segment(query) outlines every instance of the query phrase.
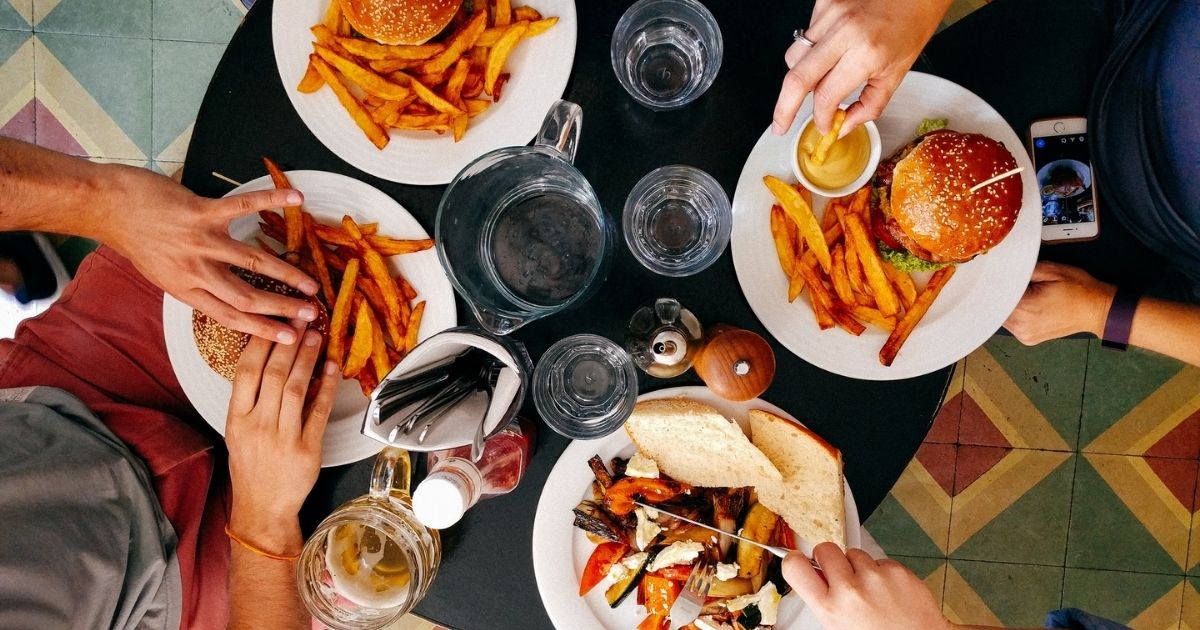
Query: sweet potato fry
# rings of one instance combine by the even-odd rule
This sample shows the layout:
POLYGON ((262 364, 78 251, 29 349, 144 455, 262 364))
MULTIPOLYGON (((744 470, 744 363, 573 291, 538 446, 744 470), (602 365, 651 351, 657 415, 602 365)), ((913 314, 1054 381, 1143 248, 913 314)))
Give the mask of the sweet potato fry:
POLYGON ((891 332, 895 328, 898 318, 885 316, 875 308, 856 304, 849 307, 851 315, 857 319, 876 326, 886 331, 891 332))
POLYGON ((377 236, 367 236, 367 242, 378 252, 383 256, 389 256, 400 255, 424 251, 433 247, 434 243, 433 239, 400 240, 377 236))
POLYGON ((495 0, 493 25, 498 26, 508 26, 513 20, 512 9, 510 0, 495 0))
POLYGON ((399 298, 396 287, 386 263, 378 253, 372 249, 351 217, 344 215, 342 219, 342 228, 354 239, 354 245, 362 259, 368 275, 374 279, 379 286, 390 318, 397 318, 400 314, 399 298))
POLYGON ((347 261, 346 268, 343 274, 340 287, 330 319, 329 342, 327 351, 328 357, 340 366, 343 365, 345 339, 348 326, 354 291, 360 264, 357 258, 347 261))
POLYGON ((422 66, 420 71, 425 74, 441 72, 451 67, 460 57, 474 46, 476 41, 487 26, 487 11, 477 10, 471 15, 470 19, 455 31, 445 42, 446 49, 431 59, 422 66))
POLYGON ((848 305, 855 305, 856 302, 846 269, 845 262, 845 250, 840 242, 834 246, 832 253, 832 262, 831 279, 835 292, 840 300, 848 305))
MULTIPOLYGON (((298 206, 283 207, 286 239, 285 246, 288 255, 299 253, 302 246, 304 229, 302 216, 304 211, 298 206)), ((286 175, 274 161, 264 155, 262 158, 275 188, 279 189, 292 188, 286 175)))
POLYGON ((779 261, 785 276, 789 278, 794 275, 796 260, 794 246, 788 235, 785 222, 791 220, 785 216, 782 208, 778 205, 774 205, 771 210, 770 223, 770 229, 779 261))
POLYGON ((344 364, 342 372, 344 378, 353 378, 365 367, 372 354, 372 342, 375 335, 371 320, 369 307, 365 300, 360 300, 356 310, 355 329, 351 341, 348 355, 344 364))
POLYGON ((490 50, 487 61, 484 78, 484 92, 494 96, 496 92, 496 85, 506 60, 527 29, 527 23, 519 23, 511 25, 490 50))
POLYGON ((778 202, 797 225, 800 233, 808 244, 809 250, 816 258, 823 270, 828 272, 831 265, 831 259, 828 246, 824 238, 819 224, 812 211, 811 207, 797 190, 776 177, 768 175, 763 178, 765 184, 775 197, 778 202))
POLYGON ((354 96, 337 75, 332 67, 321 58, 313 54, 309 59, 316 67, 322 77, 335 93, 340 103, 350 114, 355 122, 377 148, 382 149, 388 144, 389 138, 386 131, 372 119, 370 114, 354 96))
POLYGON ((852 242, 864 270, 868 284, 881 312, 887 316, 896 315, 900 309, 899 299, 883 270, 883 263, 873 241, 869 236, 861 217, 854 213, 846 213, 844 217, 847 241, 852 242))
POLYGON ((431 58, 445 50, 445 46, 436 43, 419 45, 387 45, 364 39, 353 37, 340 37, 335 40, 346 52, 365 60, 427 60, 431 58))
POLYGON ((889 263, 885 261, 882 267, 884 272, 892 283, 905 309, 911 308, 916 299, 917 293, 915 285, 910 275, 904 272, 898 270, 889 263))
POLYGON ((371 320, 372 332, 371 353, 370 360, 377 380, 382 381, 391 369, 392 365, 388 360, 386 343, 384 339, 384 334, 383 329, 371 309, 367 309, 369 319, 371 320))
POLYGON ((542 15, 534 8, 527 6, 513 7, 513 17, 514 21, 537 21, 542 19, 542 15))
POLYGON ((954 274, 957 267, 952 265, 943 268, 934 273, 926 287, 919 294, 912 308, 907 311, 899 321, 880 351, 879 360, 885 366, 890 366, 894 361, 900 349, 920 321, 924 316, 942 289, 954 274))
POLYGON ((314 65, 310 61, 306 69, 305 73, 297 87, 297 90, 302 93, 314 93, 324 86, 324 80, 317 71, 314 65))
POLYGON ((425 301, 421 301, 414 307, 408 320, 406 331, 405 345, 403 350, 404 354, 411 352, 413 348, 417 345, 419 337, 419 331, 426 303, 425 301))
POLYGON ((325 250, 314 232, 312 216, 306 212, 303 215, 303 223, 305 239, 308 249, 309 255, 313 262, 326 304, 334 304, 336 300, 336 295, 334 291, 331 277, 325 257, 325 250))
POLYGON ((314 49, 321 58, 333 66, 349 80, 359 86, 367 95, 386 100, 400 100, 406 98, 410 93, 409 88, 393 83, 368 68, 362 66, 351 58, 343 56, 329 48, 319 45, 314 45, 314 49))

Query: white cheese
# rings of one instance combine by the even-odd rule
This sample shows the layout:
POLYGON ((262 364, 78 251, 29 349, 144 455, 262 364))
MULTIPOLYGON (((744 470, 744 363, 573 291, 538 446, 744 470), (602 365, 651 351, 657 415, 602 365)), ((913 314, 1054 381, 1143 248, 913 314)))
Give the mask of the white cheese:
POLYGON ((659 516, 660 512, 656 509, 649 507, 642 506, 642 508, 649 519, 653 520, 657 520, 659 516))
POLYGON ((648 553, 642 552, 633 554, 626 558, 621 562, 626 568, 632 571, 640 568, 648 556, 648 553))
POLYGON ((620 582, 628 576, 631 570, 621 562, 616 562, 609 569, 607 575, 613 582, 620 582))
POLYGON ((704 616, 694 620, 693 625, 699 630, 733 630, 731 626, 717 621, 711 616, 704 616))
POLYGON ((660 474, 657 464, 652 460, 644 456, 640 453, 635 453, 628 462, 626 466, 625 473, 628 477, 651 478, 659 478, 660 474))
POLYGON ((761 614, 761 620, 760 624, 765 626, 774 625, 777 621, 779 605, 781 598, 773 583, 767 581, 756 594, 745 595, 730 599, 725 602, 725 607, 731 611, 739 611, 752 604, 756 604, 761 614))
POLYGON ((715 571, 716 578, 721 581, 726 581, 732 579, 737 576, 739 569, 739 564, 735 562, 730 564, 722 563, 716 564, 715 571))
POLYGON ((650 518, 644 508, 638 507, 635 511, 637 522, 635 533, 635 541, 639 550, 645 550, 653 541, 662 530, 660 526, 650 518))
POLYGON ((646 570, 652 572, 668 566, 680 564, 691 564, 704 549, 704 545, 698 542, 690 541, 678 541, 659 551, 646 570))
POLYGON ((732 598, 725 601, 724 604, 727 609, 732 612, 740 611, 747 606, 757 602, 757 594, 749 594, 732 598))

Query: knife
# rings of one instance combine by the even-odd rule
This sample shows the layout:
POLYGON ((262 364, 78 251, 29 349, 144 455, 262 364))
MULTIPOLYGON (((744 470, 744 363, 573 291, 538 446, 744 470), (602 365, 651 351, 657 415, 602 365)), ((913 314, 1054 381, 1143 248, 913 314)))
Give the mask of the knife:
MULTIPOLYGON (((742 541, 765 550, 777 557, 781 559, 785 558, 791 550, 785 548, 768 545, 757 541, 724 531, 719 529, 676 514, 672 513, 661 508, 637 501, 633 501, 636 505, 653 510, 671 517, 678 520, 700 527, 718 534, 742 541)), ((815 569, 821 570, 819 566, 815 561, 810 558, 809 561, 815 569)))

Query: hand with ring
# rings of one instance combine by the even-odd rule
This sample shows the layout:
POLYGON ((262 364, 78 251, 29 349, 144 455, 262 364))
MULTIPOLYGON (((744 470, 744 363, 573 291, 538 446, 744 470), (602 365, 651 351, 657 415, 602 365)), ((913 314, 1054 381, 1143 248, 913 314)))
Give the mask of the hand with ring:
POLYGON ((859 124, 877 118, 936 29, 951 0, 913 0, 906 2, 891 0, 817 0, 810 26, 795 32, 795 41, 784 56, 788 67, 774 113, 772 130, 781 136, 790 128, 802 103, 809 92, 814 93, 814 119, 818 130, 824 133, 831 128, 834 114, 844 99, 865 82, 860 98, 848 107, 841 132, 843 136, 859 124))

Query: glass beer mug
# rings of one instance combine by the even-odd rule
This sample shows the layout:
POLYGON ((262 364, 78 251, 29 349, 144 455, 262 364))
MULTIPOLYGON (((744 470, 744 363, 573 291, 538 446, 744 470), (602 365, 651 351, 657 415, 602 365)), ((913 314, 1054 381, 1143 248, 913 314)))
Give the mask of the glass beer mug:
POLYGON ((602 283, 615 238, 615 228, 586 178, 572 165, 579 139, 582 111, 577 104, 559 100, 552 106, 532 147, 508 147, 489 152, 465 167, 449 185, 439 205, 435 231, 438 255, 459 294, 466 300, 482 326, 494 334, 505 335, 536 319, 552 314, 583 300, 602 283))
POLYGON ((297 571, 297 583, 303 603, 316 620, 334 630, 362 630, 386 627, 411 610, 424 596, 436 575, 441 557, 439 532, 422 526, 413 514, 409 492, 411 465, 408 452, 388 446, 376 458, 368 494, 343 504, 321 523, 303 547, 297 571))

